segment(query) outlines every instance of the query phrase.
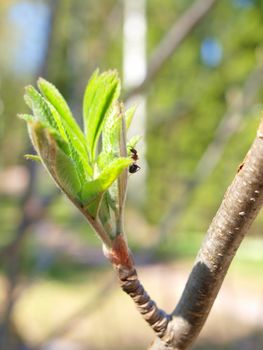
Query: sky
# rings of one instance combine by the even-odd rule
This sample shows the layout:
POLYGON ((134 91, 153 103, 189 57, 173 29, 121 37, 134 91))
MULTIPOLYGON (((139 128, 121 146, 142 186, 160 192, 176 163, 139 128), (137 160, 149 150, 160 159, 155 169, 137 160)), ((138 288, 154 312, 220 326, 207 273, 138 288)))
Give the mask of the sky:
POLYGON ((48 6, 42 2, 33 2, 22 1, 11 6, 8 13, 8 22, 11 28, 14 28, 15 36, 15 54, 13 55, 11 60, 12 68, 17 73, 25 74, 26 73, 35 73, 41 65, 43 59, 43 55, 45 51, 46 40, 48 35, 49 26, 48 25, 50 13, 48 6))

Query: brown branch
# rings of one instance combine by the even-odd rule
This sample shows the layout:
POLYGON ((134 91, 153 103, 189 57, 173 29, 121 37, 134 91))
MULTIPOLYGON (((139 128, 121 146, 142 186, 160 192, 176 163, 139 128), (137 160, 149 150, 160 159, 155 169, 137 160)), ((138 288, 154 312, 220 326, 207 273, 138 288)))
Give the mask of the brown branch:
POLYGON ((165 349, 182 350, 188 349, 200 332, 205 322, 220 288, 230 264, 239 246, 252 223, 263 204, 263 121, 262 121, 257 132, 257 136, 231 185, 226 192, 221 205, 209 228, 181 298, 172 315, 172 319, 167 326, 166 333, 163 337, 162 341, 158 340, 152 345, 151 350, 161 350, 165 349))
POLYGON ((169 58, 173 55, 174 52, 193 30, 204 18, 211 10, 218 0, 196 0, 190 8, 180 17, 161 41, 155 49, 153 53, 150 58, 146 76, 144 80, 137 86, 132 89, 126 93, 125 100, 141 92, 156 75, 161 69, 169 58))
POLYGON ((145 290, 143 286, 140 282, 135 268, 126 268, 122 266, 116 267, 116 269, 122 290, 128 294, 133 300, 142 316, 145 320, 159 337, 162 338, 164 335, 168 324, 171 318, 170 316, 166 314, 163 310, 159 309, 155 302, 153 301, 145 290))
POLYGON ((162 338, 165 334, 166 329, 171 317, 164 312, 163 310, 159 309, 155 302, 149 296, 140 282, 134 264, 133 259, 129 251, 127 243, 123 235, 119 234, 113 242, 112 248, 108 251, 104 246, 104 252, 106 256, 115 268, 120 285, 123 291, 131 297, 136 305, 139 312, 155 333, 158 337, 162 338))

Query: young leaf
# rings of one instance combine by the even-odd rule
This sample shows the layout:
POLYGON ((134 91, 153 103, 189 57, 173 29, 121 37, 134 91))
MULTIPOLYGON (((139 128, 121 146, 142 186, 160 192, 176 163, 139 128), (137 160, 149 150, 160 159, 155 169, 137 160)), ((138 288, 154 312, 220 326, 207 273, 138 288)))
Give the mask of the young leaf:
POLYGON ((118 158, 113 161, 106 167, 104 169, 101 173, 96 179, 85 184, 81 192, 81 198, 84 205, 85 206, 95 199, 95 197, 99 196, 109 188, 112 184, 118 177, 124 169, 128 167, 133 161, 129 158, 118 158))
POLYGON ((132 106, 125 111, 126 126, 127 130, 128 130, 133 119, 137 106, 135 105, 133 106, 132 106))
POLYGON ((58 130, 58 127, 56 122, 47 104, 47 103, 41 95, 31 86, 27 86, 25 90, 26 90, 25 100, 30 108, 31 108, 36 119, 44 123, 49 126, 53 127, 53 128, 58 130))
POLYGON ((69 154, 76 164, 79 170, 81 177, 84 181, 88 179, 92 176, 92 169, 88 161, 87 150, 85 144, 85 139, 82 133, 82 139, 78 138, 76 134, 69 124, 67 124, 67 121, 61 117, 61 116, 55 108, 50 102, 47 102, 54 117, 56 121, 61 134, 64 136, 68 143, 69 149, 69 154))
POLYGON ((39 78, 37 83, 40 90, 43 95, 54 107, 60 115, 63 120, 76 136, 84 145, 85 143, 85 139, 84 135, 75 120, 64 98, 53 84, 42 78, 39 78))
POLYGON ((68 142, 68 137, 65 130, 63 123, 63 121, 60 115, 51 103, 46 100, 45 101, 47 105, 48 106, 53 118, 54 118, 56 125, 57 128, 61 136, 68 142))
POLYGON ((35 117, 33 115, 25 114, 18 114, 18 117, 21 119, 25 120, 27 122, 31 121, 35 121, 35 117))
POLYGON ((98 156, 97 160, 96 164, 97 163, 99 169, 102 170, 115 158, 116 160, 116 156, 112 151, 106 152, 102 151, 98 156))
POLYGON ((120 91, 120 84, 118 76, 116 71, 110 71, 100 74, 100 76, 97 70, 92 76, 89 82, 85 91, 83 107, 84 125, 85 133, 87 140, 88 149, 92 162, 94 162, 96 155, 96 150, 98 139, 102 129, 103 123, 107 114, 110 110, 114 101, 119 97, 120 91))
POLYGON ((123 137, 123 132, 126 134, 125 118, 123 114, 123 108, 122 104, 117 101, 114 106, 108 115, 103 126, 102 139, 102 151, 99 155, 98 160, 99 167, 102 168, 107 164, 114 159, 118 157, 127 157, 126 146, 126 137, 123 137))
POLYGON ((142 138, 142 136, 140 135, 136 135, 132 137, 131 138, 128 142, 127 145, 128 150, 127 148, 128 153, 131 148, 135 148, 138 143, 142 138))
POLYGON ((32 140, 37 152, 42 160, 46 168, 55 181, 62 190, 72 198, 77 199, 80 191, 81 187, 76 167, 72 160, 65 154, 58 144, 59 135, 44 126, 39 122, 32 122, 28 124, 32 140))
POLYGON ((103 152, 116 154, 115 155, 115 157, 120 155, 119 154, 119 146, 120 132, 122 123, 122 119, 121 108, 118 102, 117 102, 111 112, 107 117, 104 124, 103 128, 102 141, 102 146, 103 152))
POLYGON ((41 162, 41 157, 37 155, 26 154, 24 155, 25 159, 34 161, 41 162))
POLYGON ((39 77, 38 82, 38 86, 40 90, 47 100, 51 111, 54 117, 57 121, 58 126, 62 133, 65 134, 68 141, 71 155, 74 160, 82 173, 81 176, 84 179, 88 179, 92 174, 92 169, 88 161, 88 158, 86 146, 86 141, 84 135, 75 120, 65 100, 55 86, 44 79, 39 77))
MULTIPOLYGON (((32 109, 36 119, 40 121, 45 123, 47 127, 51 127, 59 133, 59 135, 67 142, 60 145, 63 150, 75 163, 80 173, 80 178, 84 181, 92 174, 91 169, 88 163, 86 150, 85 147, 85 143, 80 141, 73 132, 72 130, 61 117, 58 112, 52 104, 44 99, 33 87, 30 86, 26 88, 26 98, 29 103, 29 105, 32 109)), ((83 140, 85 140, 83 133, 82 135, 83 140)))
POLYGON ((99 209, 99 217, 100 221, 105 229, 105 230, 109 235, 110 237, 114 237, 114 233, 113 230, 115 225, 112 225, 112 219, 110 209, 110 207, 108 203, 108 192, 106 191, 101 202, 99 209))
POLYGON ((68 194, 72 197, 75 198, 79 198, 79 196, 81 189, 81 185, 80 178, 81 172, 79 175, 79 169, 76 169, 75 165, 72 161, 61 149, 57 148, 56 156, 55 161, 56 176, 59 182, 58 183, 61 188, 68 194))
MULTIPOLYGON (((26 89, 25 101, 26 99, 28 103, 34 114, 34 120, 40 122, 42 126, 47 128, 54 133, 56 133, 60 136, 58 139, 60 146, 64 151, 66 153, 70 156, 69 147, 65 141, 67 141, 65 135, 61 131, 59 125, 60 121, 59 120, 59 116, 53 114, 47 102, 32 86, 28 86, 26 89)), ((26 115, 21 116, 27 121, 31 119, 26 115)))

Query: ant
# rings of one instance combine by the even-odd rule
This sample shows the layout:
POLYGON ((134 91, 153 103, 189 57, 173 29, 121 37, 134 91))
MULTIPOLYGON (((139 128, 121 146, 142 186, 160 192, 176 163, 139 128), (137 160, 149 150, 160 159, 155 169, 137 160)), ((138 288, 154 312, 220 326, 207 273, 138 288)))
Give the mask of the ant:
POLYGON ((140 170, 140 165, 139 167, 136 163, 136 161, 139 159, 137 150, 132 147, 130 148, 131 156, 131 160, 132 158, 134 162, 129 166, 129 172, 131 173, 135 173, 140 170))
POLYGON ((139 159, 137 150, 132 147, 130 148, 131 156, 131 157, 135 162, 139 159))

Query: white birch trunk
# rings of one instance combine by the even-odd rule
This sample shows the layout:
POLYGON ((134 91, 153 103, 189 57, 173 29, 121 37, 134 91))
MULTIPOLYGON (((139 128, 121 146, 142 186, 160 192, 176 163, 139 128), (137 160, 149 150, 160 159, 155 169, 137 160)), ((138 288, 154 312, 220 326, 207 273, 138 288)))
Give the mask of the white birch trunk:
MULTIPOLYGON (((123 80, 124 88, 127 90, 131 89, 140 84, 145 78, 147 68, 146 65, 146 16, 145 14, 146 0, 124 0, 124 4, 123 53, 123 80)), ((138 134, 143 136, 142 140, 139 144, 138 149, 139 158, 138 165, 142 168, 138 174, 132 174, 129 183, 129 198, 138 203, 142 204, 145 198, 145 184, 147 171, 147 167, 145 159, 145 143, 146 107, 146 99, 141 93, 129 99, 126 103, 127 106, 135 103, 137 107, 136 113, 128 136, 130 137, 138 134)))

